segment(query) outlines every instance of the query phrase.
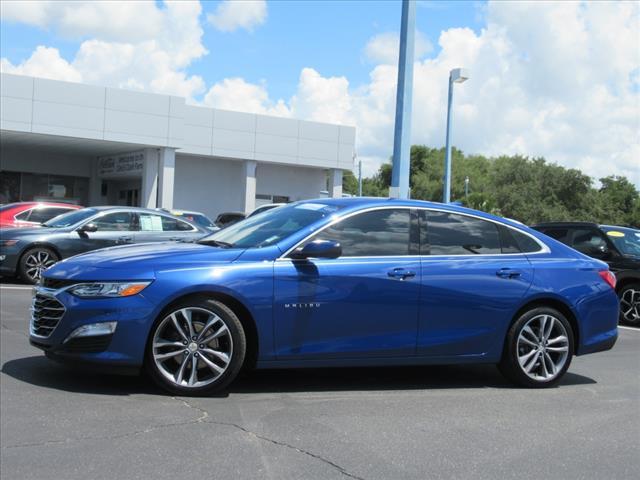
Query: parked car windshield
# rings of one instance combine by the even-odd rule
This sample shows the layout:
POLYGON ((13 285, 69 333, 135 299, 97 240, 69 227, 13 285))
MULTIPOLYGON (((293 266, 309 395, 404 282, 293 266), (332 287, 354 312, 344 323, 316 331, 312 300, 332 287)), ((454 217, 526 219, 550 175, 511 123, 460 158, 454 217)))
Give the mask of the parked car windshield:
POLYGON ((201 239, 198 243, 210 244, 218 246, 242 248, 260 248, 272 245, 319 220, 337 212, 342 207, 315 202, 313 203, 304 203, 292 204, 266 211, 259 215, 245 219, 226 228, 201 239))
POLYGON ((603 229, 609 238, 620 252, 625 255, 629 255, 640 256, 640 230, 630 229, 631 228, 611 227, 605 227, 603 229))
POLYGON ((77 210, 64 214, 60 215, 42 224, 47 227, 58 228, 62 228, 70 226, 87 219, 96 214, 97 210, 90 208, 83 209, 77 210))
POLYGON ((206 228, 215 227, 208 217, 204 216, 206 215, 198 214, 184 214, 184 217, 193 222, 201 226, 206 228))

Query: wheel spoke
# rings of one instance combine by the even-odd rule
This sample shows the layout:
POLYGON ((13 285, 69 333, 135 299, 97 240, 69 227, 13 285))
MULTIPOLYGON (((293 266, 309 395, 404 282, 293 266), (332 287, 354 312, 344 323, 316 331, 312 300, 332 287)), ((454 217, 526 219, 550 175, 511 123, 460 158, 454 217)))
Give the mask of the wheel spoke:
POLYGON ((544 333, 544 336, 543 341, 547 341, 552 332, 554 325, 556 321, 553 317, 549 317, 547 328, 544 333))
POLYGON ((169 358, 175 357, 179 355, 183 355, 184 349, 180 349, 170 352, 158 354, 154 354, 154 358, 158 360, 165 360, 169 358))
POLYGON ((210 341, 219 337, 227 333, 228 333, 228 328, 224 325, 214 333, 208 336, 199 342, 206 344, 210 342, 210 341))
POLYGON ((188 342, 190 340, 180 325, 174 313, 170 317, 176 330, 183 339, 184 340, 188 342))
POLYGON ((535 348, 537 348, 538 344, 530 340, 523 335, 521 335, 519 339, 519 341, 523 342, 526 344, 535 348))
POLYGON ((537 335, 531 328, 528 324, 522 331, 522 334, 526 334, 525 333, 529 335, 531 340, 535 341, 536 345, 538 343, 539 339, 537 335))
POLYGON ((568 343, 568 339, 566 336, 562 335, 559 336, 548 340, 547 344, 549 345, 553 345, 557 343, 568 343))
POLYGON ((212 355, 221 360, 225 363, 225 365, 229 363, 229 357, 226 353, 211 349, 206 348, 199 350, 203 353, 206 353, 212 355))
POLYGON ((539 341, 544 341, 544 339, 547 323, 548 316, 547 315, 543 315, 540 319, 538 338, 539 341))
POLYGON ((533 367, 536 363, 540 355, 540 353, 539 351, 535 351, 535 354, 529 362, 528 365, 525 365, 524 368, 527 373, 530 373, 533 367))
POLYGON ((212 361, 207 358, 207 357, 203 355, 200 357, 208 367, 219 375, 219 374, 223 373, 224 369, 220 367, 212 361))
POLYGON ((220 319, 217 315, 213 314, 209 318, 207 322, 200 332, 198 336, 198 337, 197 341, 201 341, 202 338, 204 334, 218 322, 220 321, 220 319))
POLYGON ((155 348, 168 347, 177 347, 183 349, 185 347, 183 343, 178 341, 171 341, 160 339, 156 341, 155 341, 153 345, 155 348))
POLYGON ((568 352, 568 346, 562 346, 558 347, 548 347, 545 349, 549 352, 557 353, 561 353, 568 352))
POLYGON ((186 367, 189 363, 190 355, 185 355, 185 356, 176 374, 175 380, 178 385, 182 384, 183 378, 185 371, 186 367))
POLYGON ((191 339, 195 337, 195 332, 192 321, 192 314, 191 310, 187 309, 182 309, 180 312, 186 321, 188 327, 189 333, 189 338, 191 339))
POLYGON ((197 384, 197 367, 198 359, 194 356, 192 356, 191 368, 191 372, 188 383, 190 387, 191 386, 195 385, 196 382, 197 384))

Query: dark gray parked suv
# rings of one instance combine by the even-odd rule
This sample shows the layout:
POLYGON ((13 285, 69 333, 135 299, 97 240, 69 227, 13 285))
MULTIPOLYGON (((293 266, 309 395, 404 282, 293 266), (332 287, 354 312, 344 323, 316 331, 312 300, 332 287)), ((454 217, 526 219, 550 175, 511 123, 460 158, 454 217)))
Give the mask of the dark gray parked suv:
POLYGON ((194 241, 210 233, 204 228, 180 218, 155 210, 131 207, 94 207, 79 210, 56 217, 37 228, 6 229, 0 230, 0 275, 18 275, 24 280, 30 283, 36 283, 39 279, 42 271, 59 260, 84 252, 112 246, 136 243, 173 241, 194 241))

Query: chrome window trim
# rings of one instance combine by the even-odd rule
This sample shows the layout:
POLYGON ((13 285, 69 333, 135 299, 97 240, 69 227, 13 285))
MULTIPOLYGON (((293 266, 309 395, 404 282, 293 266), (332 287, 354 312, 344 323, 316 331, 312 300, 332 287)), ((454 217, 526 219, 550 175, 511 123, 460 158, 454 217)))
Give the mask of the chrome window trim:
MULTIPOLYGON (((146 231, 146 233, 159 233, 182 232, 187 233, 200 232, 198 228, 174 216, 158 212, 150 212, 133 210, 126 208, 115 208, 108 210, 99 212, 88 219, 77 223, 77 224, 70 226, 76 229, 80 228, 85 225, 92 222, 97 219, 108 214, 126 212, 135 215, 145 214, 156 215, 173 220, 181 221, 192 227, 192 230, 176 231, 146 231)), ((134 233, 137 232, 142 232, 142 230, 126 230, 134 233)), ((101 230, 104 231, 113 232, 118 230, 101 230)))
POLYGON ((356 259, 399 258, 449 258, 454 257, 458 258, 501 257, 546 254, 552 252, 546 244, 529 233, 496 220, 486 218, 466 212, 460 212, 434 207, 409 206, 405 205, 385 206, 377 206, 355 211, 336 218, 316 231, 310 234, 283 253, 276 261, 288 260, 292 261, 295 259, 287 258, 289 254, 306 241, 330 227, 341 221, 358 214, 377 210, 398 209, 419 210, 434 211, 452 214, 461 215, 486 221, 505 227, 527 236, 532 239, 540 246, 540 250, 535 252, 525 253, 521 252, 515 253, 479 254, 447 255, 404 255, 382 256, 342 256, 337 259, 317 259, 321 260, 356 259))

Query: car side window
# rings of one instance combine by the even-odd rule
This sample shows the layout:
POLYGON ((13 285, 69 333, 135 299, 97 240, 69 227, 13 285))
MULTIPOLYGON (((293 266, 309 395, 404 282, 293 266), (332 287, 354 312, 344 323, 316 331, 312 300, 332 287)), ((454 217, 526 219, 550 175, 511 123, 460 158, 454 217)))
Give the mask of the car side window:
POLYGON ((544 228, 540 230, 548 236, 565 244, 569 244, 569 230, 566 228, 544 228))
POLYGON ((410 254, 410 245, 411 215, 409 209, 382 209, 353 215, 323 230, 305 243, 315 240, 332 240, 340 243, 342 250, 342 256, 402 256, 410 254))
POLYGON ((583 229, 577 229, 573 230, 571 246, 575 249, 586 254, 591 254, 598 249, 607 246, 606 241, 603 237, 597 230, 585 228, 583 229))
POLYGON ((51 219, 66 212, 70 211, 70 209, 59 207, 47 207, 43 208, 37 208, 33 210, 28 220, 32 222, 42 223, 51 219))
POLYGON ((483 254, 498 254, 502 253, 498 229, 495 223, 476 218, 458 214, 434 211, 428 211, 426 237, 429 247, 428 251, 429 255, 460 255, 483 254))
POLYGON ((29 217, 33 210, 31 209, 24 211, 14 216, 15 219, 18 220, 24 221, 28 221, 29 217))
POLYGON ((162 231, 192 231, 193 227, 187 223, 177 219, 162 216, 162 231))
POLYGON ((512 235, 518 244, 519 248, 522 253, 533 253, 541 251, 542 247, 539 243, 529 236, 515 230, 510 230, 512 235))
POLYGON ((129 212, 115 212, 113 213, 109 213, 97 218, 92 222, 98 227, 98 231, 129 231, 133 230, 132 221, 132 214, 129 212))

